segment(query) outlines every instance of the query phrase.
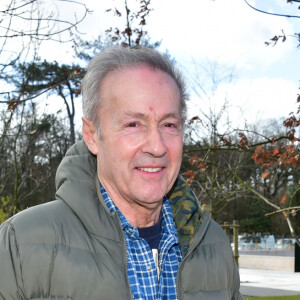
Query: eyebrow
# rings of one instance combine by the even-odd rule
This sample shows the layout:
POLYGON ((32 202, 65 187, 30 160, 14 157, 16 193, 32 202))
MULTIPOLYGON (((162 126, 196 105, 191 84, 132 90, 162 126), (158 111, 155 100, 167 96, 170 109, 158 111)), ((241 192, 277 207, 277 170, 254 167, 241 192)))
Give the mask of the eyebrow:
MULTIPOLYGON (((140 119, 145 119, 147 118, 147 114, 138 112, 127 111, 126 113, 125 111, 125 115, 129 117, 132 117, 140 119)), ((163 115, 162 119, 173 118, 177 119, 181 119, 180 114, 172 112, 168 113, 164 115, 163 115)))

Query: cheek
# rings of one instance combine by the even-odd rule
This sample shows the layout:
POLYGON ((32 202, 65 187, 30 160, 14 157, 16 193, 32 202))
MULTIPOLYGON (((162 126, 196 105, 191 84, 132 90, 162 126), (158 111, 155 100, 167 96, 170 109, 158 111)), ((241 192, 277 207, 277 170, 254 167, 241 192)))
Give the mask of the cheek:
POLYGON ((136 150, 140 148, 145 138, 144 134, 140 133, 141 134, 136 133, 134 134, 126 134, 119 136, 114 144, 114 147, 118 149, 120 156, 129 156, 134 154, 136 150))
POLYGON ((165 139, 165 143, 167 144, 169 151, 171 157, 178 160, 179 159, 181 163, 182 152, 183 150, 183 140, 182 136, 170 136, 165 139))

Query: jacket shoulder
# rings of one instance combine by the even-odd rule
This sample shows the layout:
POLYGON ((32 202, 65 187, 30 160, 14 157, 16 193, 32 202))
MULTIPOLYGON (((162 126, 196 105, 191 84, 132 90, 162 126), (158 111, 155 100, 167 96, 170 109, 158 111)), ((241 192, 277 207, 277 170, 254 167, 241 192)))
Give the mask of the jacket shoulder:
POLYGON ((239 276, 237 268, 228 238, 223 229, 214 221, 210 219, 209 221, 204 220, 196 234, 198 241, 194 241, 197 245, 184 261, 181 273, 179 275, 179 280, 181 284, 181 289, 180 293, 185 297, 189 299, 228 299, 243 299, 239 297, 239 276))
POLYGON ((3 223, 0 227, 0 232, 9 230, 12 231, 18 244, 47 241, 48 244, 53 239, 57 239, 57 233, 61 227, 79 222, 76 216, 68 206, 67 204, 60 200, 54 200, 54 201, 29 208, 15 215, 3 223))
POLYGON ((228 236, 227 236, 225 232, 218 223, 211 219, 205 236, 206 243, 214 243, 221 242, 230 245, 228 236))

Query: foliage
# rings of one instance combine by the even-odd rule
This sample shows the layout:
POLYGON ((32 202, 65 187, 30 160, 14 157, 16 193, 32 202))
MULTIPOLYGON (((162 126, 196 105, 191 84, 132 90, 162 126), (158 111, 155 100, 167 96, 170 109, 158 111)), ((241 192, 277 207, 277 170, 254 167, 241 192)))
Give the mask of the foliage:
POLYGON ((10 196, 1 196, 0 199, 0 224, 2 223, 13 214, 13 209, 12 200, 10 196))
MULTIPOLYGON (((284 136, 281 131, 269 137, 252 131, 252 136, 248 133, 236 130, 230 135, 221 135, 216 131, 212 131, 214 137, 210 139, 203 139, 196 144, 192 144, 185 150, 185 154, 188 158, 189 166, 185 165, 185 175, 188 181, 198 192, 202 202, 210 207, 215 219, 222 218, 221 212, 228 206, 234 209, 233 214, 240 218, 235 210, 239 206, 238 201, 250 201, 248 206, 257 205, 257 200, 262 201, 270 207, 266 214, 271 215, 275 213, 281 213, 288 224, 291 234, 296 238, 295 226, 297 218, 297 213, 300 209, 298 200, 300 191, 299 176, 300 152, 298 139, 295 135, 300 124, 299 119, 299 110, 282 123, 286 129, 284 136), (233 207, 230 202, 236 203, 233 207)), ((259 217, 261 223, 268 223, 263 220, 260 213, 253 211, 249 208, 243 206, 243 210, 248 209, 247 220, 242 224, 246 230, 254 230, 248 226, 254 225, 251 213, 259 217)), ((191 133, 193 129, 193 124, 197 123, 199 118, 195 117, 189 122, 191 133)), ((260 225, 256 224, 256 231, 260 225)))
MULTIPOLYGON (((17 212, 31 206, 52 200, 54 196, 54 178, 57 166, 70 145, 70 141, 65 132, 65 124, 55 116, 45 114, 40 117, 36 114, 36 109, 34 103, 30 106, 23 103, 14 112, 10 127, 6 132, 0 148, 1 161, 0 174, 0 211, 2 220, 7 217, 11 216, 17 212), (52 188, 48 187, 52 184, 52 188)), ((7 122, 8 117, 7 112, 3 111, 0 120, 0 127, 7 122)))
MULTIPOLYGON (((19 95, 26 95, 26 102, 29 99, 33 99, 38 97, 45 93, 50 94, 55 94, 64 101, 70 125, 70 134, 71 144, 75 143, 75 127, 74 123, 75 111, 75 99, 79 96, 81 91, 80 88, 81 79, 85 71, 83 68, 78 65, 68 65, 64 64, 60 65, 56 62, 48 62, 45 60, 42 62, 35 62, 20 64, 15 66, 15 76, 8 81, 15 86, 19 95)), ((9 107, 12 107, 18 100, 18 103, 23 102, 18 98, 9 101, 9 107)))
MULTIPOLYGON (((69 119, 70 119, 72 140, 75 141, 75 135, 72 126, 74 116, 73 103, 68 105, 65 92, 69 82, 66 78, 73 70, 64 70, 64 66, 60 70, 61 74, 57 74, 55 79, 53 73, 51 78, 40 79, 45 75, 44 71, 45 65, 41 67, 39 77, 33 80, 40 80, 39 84, 35 86, 35 82, 30 82, 33 76, 37 76, 37 66, 44 63, 39 63, 39 50, 42 43, 51 42, 52 48, 56 44, 71 42, 74 38, 77 31, 77 25, 81 23, 89 12, 85 4, 76 1, 64 0, 61 1, 55 0, 49 5, 38 0, 3 0, 0 5, 1 26, 0 27, 0 82, 2 89, 0 93, 0 103, 9 110, 6 113, 7 118, 2 118, 3 132, 0 139, 1 147, 10 137, 6 136, 14 124, 11 121, 18 122, 16 118, 18 107, 19 105, 21 110, 26 106, 25 102, 31 101, 40 96, 45 92, 50 93, 51 88, 56 87, 56 91, 60 89, 60 95, 64 100, 67 107, 69 119), (68 5, 70 9, 77 9, 77 15, 73 18, 65 18, 60 16, 58 8, 61 5, 68 5), (61 84, 57 83, 62 80, 61 84), (28 67, 28 71, 24 70, 28 67)), ((59 65, 49 63, 48 69, 52 67, 52 73, 54 68, 59 69, 59 65)), ((73 86, 70 87, 68 92, 71 94, 73 86)))
MULTIPOLYGON (((39 56, 39 48, 41 44, 46 42, 59 43, 70 42, 74 37, 74 33, 77 32, 77 27, 85 18, 89 11, 84 4, 76 1, 66 0, 61 1, 55 0, 52 6, 48 6, 44 3, 38 0, 3 0, 0 5, 0 18, 1 22, 0 31, 0 81, 6 80, 7 78, 12 76, 12 67, 19 63, 23 63, 26 61, 35 61, 39 56), (77 9, 77 16, 73 20, 61 18, 58 10, 55 5, 62 5, 64 4, 69 5, 70 9, 77 9)), ((1 103, 6 103, 13 98, 11 94, 13 87, 3 84, 3 88, 0 95, 6 97, 1 103)))
POLYGON ((74 42, 73 47, 77 57, 87 62, 98 53, 108 47, 114 45, 121 45, 125 47, 137 47, 141 45, 155 48, 160 45, 160 41, 152 42, 145 28, 147 24, 147 20, 152 10, 150 6, 151 4, 151 0, 136 0, 138 7, 137 9, 130 8, 127 0, 124 0, 124 7, 118 7, 108 8, 106 12, 116 18, 125 21, 125 27, 111 27, 105 30, 105 36, 98 36, 97 39, 90 41, 82 40, 79 36, 74 42))
MULTIPOLYGON (((137 11, 130 9, 129 5, 127 0, 124 0, 124 10, 119 9, 115 7, 106 10, 106 12, 118 17, 125 17, 126 21, 125 28, 121 29, 115 27, 114 29, 111 27, 105 31, 108 37, 114 44, 118 43, 126 47, 135 47, 141 45, 150 45, 149 40, 148 33, 144 29, 146 25, 146 20, 152 10, 150 7, 151 0, 137 0, 139 7, 137 11)), ((157 42, 152 45, 156 47, 160 44, 157 42)))
POLYGON ((244 206, 243 211, 247 212, 247 214, 241 215, 239 222, 241 232, 246 233, 255 233, 259 232, 264 233, 274 232, 274 229, 272 227, 272 223, 270 218, 266 218, 265 215, 266 213, 270 212, 270 208, 256 198, 254 199, 249 199, 249 201, 244 201, 244 206))

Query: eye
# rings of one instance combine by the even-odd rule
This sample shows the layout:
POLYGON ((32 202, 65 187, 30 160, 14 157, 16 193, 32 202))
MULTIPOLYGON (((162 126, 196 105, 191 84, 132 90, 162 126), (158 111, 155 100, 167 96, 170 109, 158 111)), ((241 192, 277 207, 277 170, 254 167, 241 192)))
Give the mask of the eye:
POLYGON ((175 134, 177 135, 179 134, 181 130, 180 125, 178 122, 167 122, 163 124, 162 129, 164 131, 171 134, 175 134))
POLYGON ((127 127, 137 127, 138 125, 138 123, 136 122, 132 122, 128 124, 127 123, 127 127))
POLYGON ((173 128, 177 128, 177 124, 169 123, 168 123, 164 125, 166 126, 164 127, 173 128))
POLYGON ((130 132, 136 132, 142 130, 143 126, 139 121, 129 121, 128 123, 124 124, 124 129, 130 132))

